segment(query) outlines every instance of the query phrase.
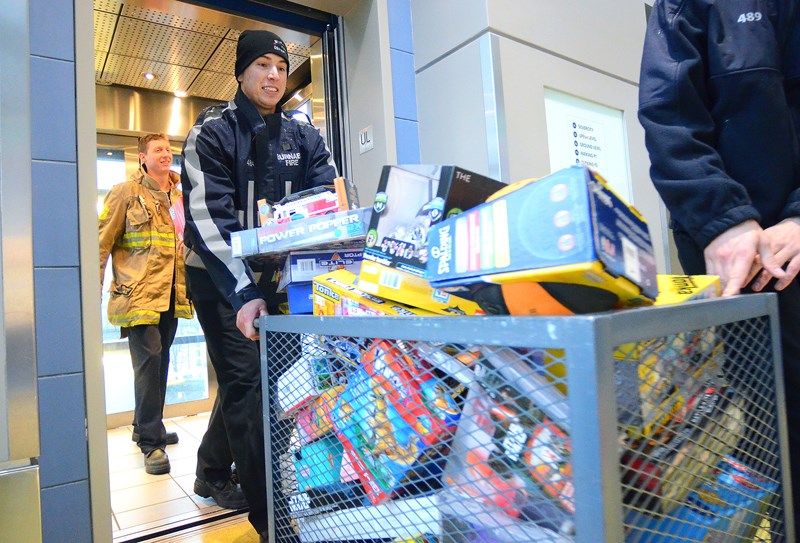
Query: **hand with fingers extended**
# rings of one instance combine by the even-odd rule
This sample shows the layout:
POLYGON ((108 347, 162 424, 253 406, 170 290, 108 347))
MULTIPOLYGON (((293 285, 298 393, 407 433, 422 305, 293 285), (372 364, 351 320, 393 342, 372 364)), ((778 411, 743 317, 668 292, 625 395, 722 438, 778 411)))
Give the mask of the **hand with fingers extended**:
POLYGON ((259 331, 255 326, 256 319, 260 317, 268 314, 265 300, 261 299, 255 299, 248 302, 240 308, 237 314, 236 326, 241 331, 244 336, 253 341, 259 341, 259 331))
POLYGON ((723 289, 722 296, 729 296, 737 294, 761 271, 772 277, 783 279, 786 274, 781 268, 774 255, 770 236, 765 235, 764 231, 758 223, 752 220, 748 220, 725 231, 716 238, 705 248, 704 253, 707 274, 718 275, 723 289))

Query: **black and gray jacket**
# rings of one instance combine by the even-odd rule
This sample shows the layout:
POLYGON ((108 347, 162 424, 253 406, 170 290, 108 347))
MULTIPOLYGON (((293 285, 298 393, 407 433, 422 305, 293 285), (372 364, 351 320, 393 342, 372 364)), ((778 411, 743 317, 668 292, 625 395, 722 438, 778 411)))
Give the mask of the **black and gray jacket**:
POLYGON ((797 130, 800 124, 800 0, 657 0, 649 20, 641 70, 639 119, 645 130, 653 182, 670 211, 675 232, 688 234, 701 250, 728 228, 752 218, 766 228, 788 217, 800 216, 800 156, 797 130))
POLYGON ((237 311, 248 301, 266 297, 258 288, 250 265, 241 259, 232 257, 230 242, 231 232, 257 227, 257 200, 264 198, 275 203, 287 194, 332 182, 338 174, 324 139, 312 125, 291 118, 281 111, 262 117, 249 99, 239 90, 233 101, 210 107, 201 112, 186 139, 183 149, 182 185, 185 205, 186 225, 185 232, 186 266, 205 267, 219 290, 237 311))

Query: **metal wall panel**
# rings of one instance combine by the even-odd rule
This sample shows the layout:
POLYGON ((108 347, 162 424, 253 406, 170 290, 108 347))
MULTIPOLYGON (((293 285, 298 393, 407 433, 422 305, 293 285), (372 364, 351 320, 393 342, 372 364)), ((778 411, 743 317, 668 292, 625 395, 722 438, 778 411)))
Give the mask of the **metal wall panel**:
POLYGON ((0 497, 2 497, 2 507, 0 507, 0 540, 30 543, 42 543, 42 524, 41 509, 39 497, 39 484, 38 467, 34 467, 0 472, 0 497))
POLYGON ((9 460, 29 460, 39 455, 37 380, 34 331, 33 262, 32 239, 31 117, 30 62, 28 44, 28 2, 14 2, 4 7, 4 14, 0 21, 0 33, 6 41, 0 51, 0 163, 0 301, 0 438, 0 465, 9 460))

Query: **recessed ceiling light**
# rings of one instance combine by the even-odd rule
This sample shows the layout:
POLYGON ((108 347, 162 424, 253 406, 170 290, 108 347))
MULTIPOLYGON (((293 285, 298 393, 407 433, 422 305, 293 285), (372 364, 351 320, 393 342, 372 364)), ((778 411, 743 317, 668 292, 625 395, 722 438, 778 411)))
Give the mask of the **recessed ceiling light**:
POLYGON ((178 90, 174 92, 174 96, 178 98, 182 98, 186 97, 188 93, 186 91, 180 90, 178 90))
POLYGON ((152 72, 148 72, 150 71, 143 73, 143 77, 147 80, 150 81, 155 79, 156 77, 156 75, 152 72))

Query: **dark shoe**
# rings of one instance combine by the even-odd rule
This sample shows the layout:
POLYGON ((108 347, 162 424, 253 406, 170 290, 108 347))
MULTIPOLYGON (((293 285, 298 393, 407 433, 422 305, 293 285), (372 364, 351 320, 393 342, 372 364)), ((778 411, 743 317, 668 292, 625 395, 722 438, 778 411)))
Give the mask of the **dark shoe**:
MULTIPOLYGON (((177 432, 166 432, 166 445, 173 445, 179 443, 179 438, 177 432)), ((132 435, 132 441, 138 443, 140 436, 138 433, 134 432, 132 435)))
POLYGON ((236 510, 246 508, 248 505, 241 488, 230 480, 215 482, 202 480, 197 478, 194 484, 194 493, 203 498, 213 498, 217 505, 223 508, 236 510))
POLYGON ((164 449, 156 449, 144 454, 144 461, 146 473, 156 475, 170 473, 170 463, 167 455, 164 449))

